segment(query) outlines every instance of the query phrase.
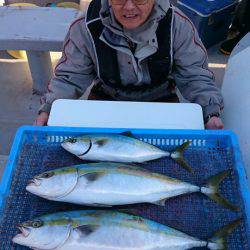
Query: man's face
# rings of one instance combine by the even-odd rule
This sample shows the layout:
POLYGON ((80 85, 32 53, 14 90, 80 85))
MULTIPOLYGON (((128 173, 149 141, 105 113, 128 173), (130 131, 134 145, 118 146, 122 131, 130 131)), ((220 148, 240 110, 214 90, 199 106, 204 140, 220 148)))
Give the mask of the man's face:
MULTIPOLYGON (((124 28, 129 29, 133 29, 138 27, 146 21, 150 14, 152 10, 154 4, 154 0, 146 0, 143 2, 144 4, 137 5, 131 0, 126 0, 124 4, 116 4, 118 0, 113 0, 115 1, 110 1, 115 16, 117 20, 124 28)), ((120 2, 123 0, 119 0, 120 2)))

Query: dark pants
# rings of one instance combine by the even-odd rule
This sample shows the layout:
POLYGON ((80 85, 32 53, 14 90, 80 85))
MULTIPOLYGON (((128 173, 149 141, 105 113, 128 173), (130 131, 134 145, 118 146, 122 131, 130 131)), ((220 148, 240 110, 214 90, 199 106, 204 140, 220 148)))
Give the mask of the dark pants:
POLYGON ((241 36, 243 37, 246 33, 250 32, 250 0, 244 0, 239 4, 236 16, 234 19, 233 25, 239 30, 241 36))
MULTIPOLYGON (((106 94, 98 88, 93 87, 89 95, 88 100, 98 100, 115 101, 119 101, 106 94)), ((178 103, 180 102, 178 96, 174 93, 172 94, 171 94, 166 97, 154 100, 149 102, 159 102, 174 103, 178 103)), ((136 100, 130 100, 133 101, 138 101, 136 100)))
POLYGON ((244 17, 245 21, 245 31, 246 33, 250 32, 250 0, 247 1, 246 9, 244 17))

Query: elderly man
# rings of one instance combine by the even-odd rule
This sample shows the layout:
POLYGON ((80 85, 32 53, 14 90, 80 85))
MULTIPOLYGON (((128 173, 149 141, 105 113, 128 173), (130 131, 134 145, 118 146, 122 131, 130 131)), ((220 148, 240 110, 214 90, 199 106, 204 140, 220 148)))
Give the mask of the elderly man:
POLYGON ((175 84, 184 97, 191 102, 200 104, 203 108, 204 120, 207 129, 223 129, 223 123, 219 117, 223 107, 223 99, 218 89, 215 85, 213 73, 209 71, 206 50, 201 42, 191 21, 179 10, 171 5, 168 0, 93 0, 90 4, 86 13, 71 25, 64 44, 63 55, 55 69, 55 76, 48 85, 48 92, 42 99, 42 105, 39 111, 39 115, 36 120, 36 125, 46 125, 52 102, 60 98, 75 99, 81 97, 89 86, 93 86, 88 99, 161 102, 179 102, 175 92, 175 84))

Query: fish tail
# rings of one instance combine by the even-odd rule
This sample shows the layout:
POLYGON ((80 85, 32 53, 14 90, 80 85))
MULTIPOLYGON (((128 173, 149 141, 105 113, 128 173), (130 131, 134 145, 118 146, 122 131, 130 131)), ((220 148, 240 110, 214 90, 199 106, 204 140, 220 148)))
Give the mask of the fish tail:
POLYGON ((240 218, 236 220, 225 226, 213 234, 212 238, 208 239, 208 242, 207 247, 210 249, 217 249, 226 250, 228 249, 227 242, 227 238, 235 229, 235 228, 239 226, 242 221, 242 219, 240 218))
POLYGON ((222 181, 227 177, 230 172, 230 170, 228 170, 220 173, 209 178, 206 186, 201 188, 201 192, 219 204, 224 206, 234 211, 238 211, 239 209, 238 207, 230 203, 229 201, 222 197, 220 193, 219 192, 219 186, 222 181))
POLYGON ((188 171, 190 172, 194 171, 192 169, 184 159, 184 158, 183 154, 186 149, 190 144, 192 142, 188 141, 186 142, 185 142, 179 147, 174 151, 170 153, 170 157, 175 161, 181 166, 188 171))

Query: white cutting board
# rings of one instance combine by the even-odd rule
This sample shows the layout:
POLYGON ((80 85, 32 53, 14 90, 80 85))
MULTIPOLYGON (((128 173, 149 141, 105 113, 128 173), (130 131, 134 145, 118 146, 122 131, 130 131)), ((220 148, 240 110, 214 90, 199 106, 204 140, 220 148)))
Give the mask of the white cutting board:
POLYGON ((198 104, 182 103, 168 103, 134 102, 108 101, 76 100, 59 99, 53 103, 48 123, 49 126, 62 126, 81 127, 104 128, 131 128, 154 129, 204 129, 202 110, 198 104))

